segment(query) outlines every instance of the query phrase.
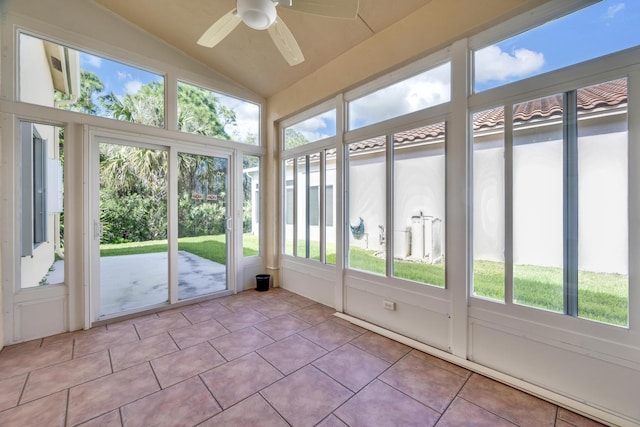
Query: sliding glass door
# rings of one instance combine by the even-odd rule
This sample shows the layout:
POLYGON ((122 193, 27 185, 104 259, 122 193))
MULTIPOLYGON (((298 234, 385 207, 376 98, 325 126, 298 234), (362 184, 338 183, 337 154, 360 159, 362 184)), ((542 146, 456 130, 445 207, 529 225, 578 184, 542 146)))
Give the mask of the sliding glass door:
POLYGON ((228 290, 229 219, 229 174, 230 156, 214 153, 190 153, 153 143, 96 137, 93 144, 94 169, 93 176, 94 209, 92 213, 93 255, 91 283, 93 321, 133 313, 228 290))
POLYGON ((228 158, 182 153, 178 153, 178 299, 181 300, 200 296, 227 289, 227 259, 228 255, 227 240, 228 196, 228 158))

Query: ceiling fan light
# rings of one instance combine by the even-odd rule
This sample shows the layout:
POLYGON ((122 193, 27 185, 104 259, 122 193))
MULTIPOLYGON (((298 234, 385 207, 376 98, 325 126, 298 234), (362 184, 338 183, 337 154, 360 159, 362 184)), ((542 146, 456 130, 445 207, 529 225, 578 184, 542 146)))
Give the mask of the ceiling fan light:
POLYGON ((277 14, 276 9, 276 4, 271 0, 237 0, 237 12, 245 24, 254 29, 258 30, 262 30, 267 28, 275 22, 277 14))

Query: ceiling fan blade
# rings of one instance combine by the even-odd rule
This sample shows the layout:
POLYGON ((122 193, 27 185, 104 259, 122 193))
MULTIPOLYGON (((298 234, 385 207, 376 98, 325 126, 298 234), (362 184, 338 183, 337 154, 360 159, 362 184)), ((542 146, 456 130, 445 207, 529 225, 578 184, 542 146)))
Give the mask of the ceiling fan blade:
POLYGON ((211 48, 218 44, 221 41, 242 21, 234 9, 223 16, 204 32, 197 42, 200 45, 211 48))
POLYGON ((359 5, 359 0, 292 0, 292 5, 287 7, 287 4, 279 3, 279 6, 310 14, 318 15, 335 18, 353 19, 357 17, 359 5))
POLYGON ((291 66, 296 65, 304 61, 304 57, 300 48, 294 36, 284 22, 278 17, 275 22, 267 29, 276 46, 284 58, 291 66))

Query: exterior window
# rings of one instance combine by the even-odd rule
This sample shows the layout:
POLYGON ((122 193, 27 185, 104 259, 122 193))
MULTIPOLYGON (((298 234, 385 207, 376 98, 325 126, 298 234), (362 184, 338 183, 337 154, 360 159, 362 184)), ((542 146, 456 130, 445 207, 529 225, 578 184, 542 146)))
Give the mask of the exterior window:
POLYGON ((334 109, 305 120, 289 127, 285 128, 284 133, 284 148, 289 149, 331 137, 336 136, 336 110, 334 109))
POLYGON ((256 104, 222 94, 190 84, 178 82, 178 130, 184 132, 220 138, 259 146, 260 107, 256 104))
POLYGON ((294 222, 295 212, 294 182, 295 170, 295 159, 288 159, 283 162, 283 174, 285 178, 284 189, 284 205, 283 210, 285 214, 283 232, 284 230, 283 249, 285 254, 290 255, 294 255, 295 226, 294 222))
POLYGON ((627 79, 622 79, 577 90, 577 204, 574 208, 577 212, 577 262, 577 316, 623 326, 628 323, 629 263, 628 246, 629 228, 628 207, 629 181, 628 177, 629 147, 627 105, 627 79))
POLYGON ((348 145, 348 189, 349 251, 349 268, 383 275, 386 274, 386 180, 386 158, 385 154, 386 136, 380 136, 348 145))
POLYGON ((296 213, 297 247, 297 256, 305 258, 309 257, 308 222, 308 207, 307 203, 308 197, 308 180, 309 175, 308 170, 308 161, 307 157, 303 156, 297 158, 296 165, 296 213))
POLYGON ((444 256, 445 181, 445 146, 446 124, 443 122, 398 133, 393 136, 394 195, 393 200, 394 221, 393 238, 394 242, 393 253, 393 276, 421 283, 444 287, 445 283, 444 256))
POLYGON ((504 172, 505 168, 504 151, 504 106, 473 114, 473 283, 473 295, 504 301, 505 297, 504 255, 505 227, 504 172))
POLYGON ((335 227, 336 209, 335 193, 336 183, 336 149, 328 149, 324 151, 325 161, 325 205, 325 262, 328 264, 336 264, 336 231, 335 227))
POLYGON ((284 205, 283 210, 284 230, 283 235, 285 254, 317 261, 329 264, 335 264, 335 232, 334 223, 335 213, 333 188, 335 184, 335 149, 318 151, 284 161, 284 205), (322 185, 324 181, 324 193, 322 185))
POLYGON ((399 82, 349 102, 348 107, 348 126, 349 130, 357 129, 366 126, 450 101, 451 93, 451 67, 449 62, 441 65, 399 82))
POLYGON ((563 306, 563 159, 563 97, 561 94, 545 98, 533 100, 513 106, 513 298, 515 303, 562 312, 563 306))
POLYGON ((628 259, 629 234, 628 203, 629 179, 628 170, 627 79, 620 79, 513 105, 511 109, 511 156, 507 148, 506 163, 502 159, 504 140, 504 107, 474 114, 474 295, 503 301, 510 284, 514 303, 620 326, 628 326, 628 296, 629 292, 628 259), (504 255, 503 234, 505 246, 511 250, 504 255), (513 262, 503 267, 505 258, 513 262), (511 199, 511 206, 504 201, 511 199))
POLYGON ((622 2, 618 0, 602 0, 591 6, 554 20, 495 44, 476 50, 474 54, 474 91, 479 92, 532 76, 555 70, 625 49, 640 45, 640 33, 637 29, 640 10, 640 2, 622 2))
POLYGON ((253 256, 259 254, 259 231, 260 213, 259 209, 260 203, 259 185, 260 173, 260 158, 256 156, 245 155, 243 158, 243 256, 253 256))
POLYGON ((19 77, 20 101, 79 112, 157 127, 164 127, 164 78, 160 75, 127 65, 24 34, 20 34, 20 70, 19 77))
POLYGON ((52 126, 27 122, 20 122, 21 171, 21 229, 21 287, 25 288, 48 284, 64 283, 64 256, 63 252, 64 230, 64 218, 62 214, 63 195, 62 154, 63 147, 61 140, 62 129, 52 126))

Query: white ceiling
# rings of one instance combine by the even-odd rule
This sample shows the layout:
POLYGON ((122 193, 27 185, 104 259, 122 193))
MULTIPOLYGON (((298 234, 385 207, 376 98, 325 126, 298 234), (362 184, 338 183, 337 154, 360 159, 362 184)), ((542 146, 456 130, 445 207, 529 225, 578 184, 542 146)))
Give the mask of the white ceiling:
POLYGON ((185 53, 260 95, 267 98, 316 70, 341 54, 429 3, 431 0, 360 0, 358 18, 351 20, 334 19, 306 14, 278 7, 278 14, 295 36, 305 57, 305 62, 292 67, 287 64, 278 51, 266 31, 258 31, 241 24, 221 43, 210 49, 197 45, 196 41, 209 26, 224 14, 235 8, 235 0, 94 0, 100 5, 185 53))

